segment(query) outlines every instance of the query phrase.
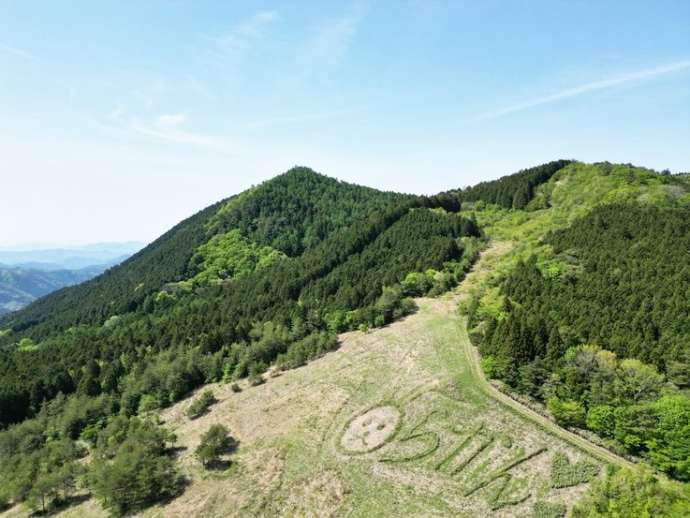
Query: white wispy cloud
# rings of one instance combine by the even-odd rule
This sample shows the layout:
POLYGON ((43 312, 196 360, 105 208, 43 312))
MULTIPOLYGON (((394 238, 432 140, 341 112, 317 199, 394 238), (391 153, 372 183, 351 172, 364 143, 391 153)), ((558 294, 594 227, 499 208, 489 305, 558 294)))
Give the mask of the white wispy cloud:
POLYGON ((219 67, 224 68, 235 66, 263 40, 265 36, 266 28, 280 18, 278 11, 260 11, 236 24, 226 32, 220 35, 206 38, 210 43, 210 47, 206 51, 205 60, 219 67))
POLYGON ((25 50, 9 45, 0 42, 0 51, 29 60, 34 61, 38 59, 35 55, 25 50))
POLYGON ((235 154, 237 151, 235 143, 232 139, 224 136, 219 136, 197 133, 172 127, 162 127, 156 124, 151 124, 144 121, 135 119, 129 122, 128 129, 134 133, 151 138, 161 142, 192 146, 208 151, 223 154, 235 154))
POLYGON ((510 114, 526 110, 534 107, 559 101, 592 92, 606 89, 663 75, 690 68, 690 60, 684 60, 653 68, 638 71, 598 81, 590 82, 560 91, 553 94, 535 98, 495 111, 484 113, 477 118, 478 120, 495 119, 510 114))
POLYGON ((203 82, 196 77, 190 74, 186 78, 183 82, 184 86, 192 92, 197 96, 202 98, 208 101, 213 101, 217 100, 217 95, 203 82))
POLYGON ((157 117, 157 124, 163 127, 172 128, 180 126, 186 122, 187 118, 186 114, 180 113, 174 114, 163 114, 157 117))
POLYGON ((279 116, 249 122, 246 126, 248 129, 255 130, 264 129, 270 127, 298 124, 328 120, 336 118, 350 115, 356 112, 364 111, 364 107, 343 109, 320 112, 279 116))
POLYGON ((148 108, 152 108, 159 100, 169 88, 168 81, 164 78, 158 77, 133 91, 133 95, 139 100, 148 108))
POLYGON ((358 2, 352 5, 348 12, 338 18, 324 21, 315 29, 313 35, 307 40, 302 52, 301 61, 310 64, 314 64, 318 67, 334 67, 340 64, 351 46, 360 24, 366 13, 366 6, 358 2))
POLYGON ((276 11, 259 11, 247 19, 241 22, 228 32, 216 38, 215 41, 223 50, 230 52, 243 52, 251 42, 263 38, 263 28, 280 18, 276 11))
POLYGON ((143 141, 173 144, 193 147, 203 151, 227 155, 235 155, 242 148, 238 139, 223 135, 213 135, 191 131, 183 128, 188 119, 185 114, 161 114, 153 120, 127 114, 122 106, 118 106, 107 116, 107 123, 100 120, 91 121, 97 128, 114 138, 129 140, 133 139, 143 141))

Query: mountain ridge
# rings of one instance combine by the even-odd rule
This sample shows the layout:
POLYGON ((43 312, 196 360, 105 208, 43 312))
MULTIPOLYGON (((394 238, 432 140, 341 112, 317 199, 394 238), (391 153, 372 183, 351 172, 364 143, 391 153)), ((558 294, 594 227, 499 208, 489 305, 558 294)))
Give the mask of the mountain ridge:
POLYGON ((0 315, 17 311, 43 296, 65 287, 79 284, 95 277, 110 268, 126 259, 129 256, 122 256, 104 264, 96 264, 76 269, 65 269, 49 263, 20 263, 16 265, 8 265, 0 264, 0 315))
MULTIPOLYGON (((388 193, 335 180, 300 167, 208 207, 179 224, 123 264, 85 285, 61 290, 10 317, 0 318, 0 424, 22 423, 0 433, 0 457, 3 442, 42 429, 31 456, 51 447, 51 437, 72 445, 81 439, 101 461, 90 466, 94 492, 108 503, 114 469, 136 470, 138 464, 124 461, 133 449, 144 447, 137 437, 152 433, 159 445, 146 462, 160 463, 160 472, 174 477, 175 469, 165 452, 167 440, 153 423, 144 434, 140 420, 178 403, 199 386, 221 382, 242 383, 248 390, 267 381, 266 375, 300 367, 338 348, 338 335, 384 327, 417 310, 413 297, 441 295, 463 282, 482 249, 495 240, 510 240, 514 246, 481 262, 483 273, 461 288, 471 296, 461 302, 460 311, 467 316, 469 335, 481 351, 485 374, 530 397, 563 426, 589 427, 608 448, 637 455, 659 470, 681 480, 686 476, 681 456, 685 443, 677 435, 689 401, 682 390, 687 368, 680 345, 673 354, 673 371, 648 365, 643 348, 619 346, 630 358, 612 356, 607 336, 589 337, 570 331, 562 303, 525 315, 535 294, 545 299, 559 285, 562 292, 588 272, 577 253, 551 239, 563 231, 562 243, 588 242, 589 218, 605 218, 612 246, 627 238, 651 251, 672 249, 677 238, 672 229, 641 237, 619 225, 639 207, 678 212, 677 218, 690 211, 690 183, 686 179, 624 164, 556 161, 473 187, 426 197, 388 193), (585 373, 602 372, 621 387, 592 401, 575 381, 579 362, 589 362, 585 373), (653 386, 638 400, 630 400, 627 385, 647 379, 653 386), (645 415, 656 427, 634 422, 634 415, 645 415), (676 426, 667 419, 672 411, 682 416, 676 426), (610 429, 619 422, 628 435, 610 429), (533 277, 525 284, 525 267, 533 277)), ((621 283, 640 263, 623 262, 609 284, 621 283)), ((146 504, 163 491, 176 492, 169 486, 143 488, 146 504)), ((33 486, 36 475, 27 474, 26 484, 13 491, 13 502, 27 498, 20 488, 33 486)), ((599 327, 619 329, 615 312, 599 312, 609 320, 599 327)), ((7 462, 24 466, 29 456, 13 456, 9 448, 7 462)), ((611 254, 598 258, 605 270, 613 263, 611 254)), ((125 499, 116 505, 140 507, 142 503, 125 499)), ((458 363, 458 355, 443 353, 440 357, 458 363)), ((658 312, 653 312, 654 326, 662 325, 658 312)), ((648 337, 653 348, 659 337, 652 332, 648 337)), ((640 268, 654 282, 646 263, 640 268)), ((14 485, 16 476, 0 473, 14 485)))

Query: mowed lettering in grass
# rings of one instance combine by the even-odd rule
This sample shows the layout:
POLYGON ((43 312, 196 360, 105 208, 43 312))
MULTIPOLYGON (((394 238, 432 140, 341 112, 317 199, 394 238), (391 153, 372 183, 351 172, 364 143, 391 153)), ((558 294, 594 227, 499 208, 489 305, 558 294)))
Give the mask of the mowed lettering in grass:
MULTIPOLYGON (((545 443, 536 443, 519 436, 514 437, 515 430, 502 429, 479 412, 470 412, 470 406, 455 396, 451 396, 439 390, 431 389, 401 400, 392 399, 354 413, 341 429, 337 442, 337 448, 341 454, 355 458, 364 458, 401 469, 432 472, 457 484, 459 494, 467 498, 482 497, 493 511, 521 503, 530 498, 535 486, 535 480, 549 477, 548 469, 544 469, 545 456, 552 455, 545 443)), ((563 453, 555 452, 558 462, 563 462, 563 453)), ((588 479, 580 478, 575 483, 586 483, 588 479)))

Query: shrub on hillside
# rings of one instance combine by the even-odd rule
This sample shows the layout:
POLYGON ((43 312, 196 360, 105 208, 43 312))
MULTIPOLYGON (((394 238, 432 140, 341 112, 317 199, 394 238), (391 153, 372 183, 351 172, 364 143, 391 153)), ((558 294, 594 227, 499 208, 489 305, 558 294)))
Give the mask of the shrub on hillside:
POLYGON ((99 446, 90 465, 86 480, 88 486, 106 508, 116 515, 122 515, 142 509, 155 502, 174 496, 179 492, 182 480, 166 451, 167 444, 174 436, 150 421, 143 421, 137 418, 128 419, 122 415, 112 420, 99 437, 99 446))
POLYGON ((564 400, 554 397, 547 400, 547 407, 549 412, 560 425, 582 427, 585 423, 585 408, 581 403, 571 400, 564 400))
POLYGON ((161 407, 160 402, 157 397, 148 394, 144 394, 140 399, 138 409, 138 413, 145 414, 153 411, 161 407))
POLYGON ((332 334, 323 331, 321 332, 313 333, 290 345, 285 353, 278 356, 277 363, 278 367, 283 370, 299 367, 329 351, 334 350, 337 346, 337 338, 332 334))
POLYGON ((199 417, 205 413, 211 405, 212 405, 217 401, 213 393, 210 389, 208 389, 203 391, 201 395, 191 404, 187 410, 186 415, 191 419, 195 419, 199 417))
POLYGON ((195 450, 195 455, 205 468, 214 463, 216 463, 220 460, 220 456, 231 451, 235 444, 234 439, 230 436, 227 428, 220 424, 213 424, 203 435, 199 444, 195 450))

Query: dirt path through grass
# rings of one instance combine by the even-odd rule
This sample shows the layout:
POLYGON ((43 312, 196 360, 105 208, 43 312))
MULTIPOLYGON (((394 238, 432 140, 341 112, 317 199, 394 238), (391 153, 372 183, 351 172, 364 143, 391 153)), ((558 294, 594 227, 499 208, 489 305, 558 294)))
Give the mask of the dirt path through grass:
MULTIPOLYGON (((633 467, 634 463, 582 437, 559 426, 555 423, 500 391, 490 384, 480 366, 480 356, 476 348, 471 344, 467 331, 467 319, 458 317, 458 324, 460 331, 460 339, 466 362, 472 377, 479 388, 491 397, 551 433, 586 451, 600 460, 623 467, 633 467)), ((438 300, 446 305, 445 313, 450 315, 452 309, 456 307, 458 302, 469 295, 470 289, 484 278, 490 270, 485 264, 508 252, 510 248, 510 244, 504 241, 493 243, 482 255, 473 271, 469 273, 465 282, 461 285, 449 296, 444 297, 438 300)))
MULTIPOLYGON (((235 393, 229 384, 208 385, 218 400, 206 414, 191 422, 185 414, 195 395, 161 412, 161 419, 178 437, 177 465, 190 482, 181 496, 140 513, 146 518, 277 516, 352 517, 405 516, 488 516, 500 518, 531 516, 537 503, 571 507, 587 489, 589 481, 574 476, 581 466, 601 467, 602 461, 619 463, 598 449, 490 389, 478 366, 476 352, 469 344, 464 321, 455 313, 458 302, 493 271, 497 261, 510 250, 510 243, 498 242, 485 251, 472 272, 454 292, 438 298, 418 298, 419 311, 388 326, 365 333, 353 332, 340 335, 341 348, 300 368, 269 376, 263 385, 252 387, 241 381, 242 391, 235 393), (240 445, 229 458, 230 468, 223 471, 204 470, 193 455, 202 433, 217 422, 227 426, 240 445), (570 477, 565 485, 553 483, 558 476, 570 477)), ((57 513, 63 517, 101 517, 105 515, 94 499, 57 513)))

